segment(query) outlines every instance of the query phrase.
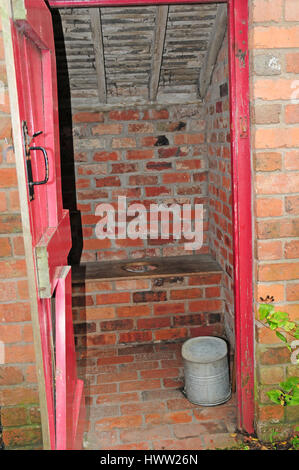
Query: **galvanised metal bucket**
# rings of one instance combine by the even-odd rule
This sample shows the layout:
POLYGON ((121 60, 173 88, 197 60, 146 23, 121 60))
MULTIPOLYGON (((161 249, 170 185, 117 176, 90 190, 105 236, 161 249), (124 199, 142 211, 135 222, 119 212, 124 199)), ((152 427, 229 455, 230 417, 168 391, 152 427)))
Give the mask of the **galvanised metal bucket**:
POLYGON ((184 362, 185 386, 184 392, 189 401, 195 404, 206 406, 214 406, 226 402, 231 396, 231 389, 229 377, 229 371, 227 349, 227 344, 223 339, 216 337, 203 336, 190 339, 185 342, 182 347, 182 354, 184 362))

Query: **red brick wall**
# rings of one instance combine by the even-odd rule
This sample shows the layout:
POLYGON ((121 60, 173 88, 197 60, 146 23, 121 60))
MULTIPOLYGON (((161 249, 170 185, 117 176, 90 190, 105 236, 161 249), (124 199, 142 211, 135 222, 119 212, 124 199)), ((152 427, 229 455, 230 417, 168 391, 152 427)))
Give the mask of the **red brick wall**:
POLYGON ((207 126, 207 138, 209 171, 208 176, 209 184, 208 188, 209 200, 208 204, 209 212, 209 244, 211 253, 221 266, 223 270, 223 291, 225 318, 225 329, 231 344, 234 345, 234 304, 233 281, 233 250, 232 227, 232 205, 231 182, 231 160, 230 137, 229 91, 228 66, 228 41, 226 36, 218 55, 211 82, 205 99, 207 126))
MULTIPOLYGON (((95 216, 95 208, 100 202, 117 203, 117 196, 126 196, 128 204, 138 202, 144 204, 148 209, 150 204, 173 203, 186 204, 203 203, 207 209, 207 167, 205 135, 204 107, 200 104, 195 105, 173 106, 166 108, 112 110, 104 112, 76 112, 73 116, 73 140, 75 159, 74 175, 70 174, 70 182, 64 184, 66 207, 70 201, 75 179, 77 209, 81 211, 83 246, 82 262, 109 259, 138 258, 148 256, 170 256, 193 253, 185 250, 183 244, 185 240, 166 239, 149 240, 98 240, 94 231, 96 222, 101 218, 95 216), (169 142, 164 145, 157 145, 159 136, 165 136, 169 142)), ((208 252, 206 234, 203 247, 199 252, 208 252)), ((68 123, 63 131, 66 136, 70 131, 68 123)), ((209 225, 206 220, 204 225, 205 233, 209 225)), ((63 154, 67 155, 68 149, 64 147, 63 154)), ((69 140, 61 139, 66 145, 69 140)))
MULTIPOLYGON (((116 446, 118 432, 112 426, 128 428, 120 435, 120 439, 138 442, 141 438, 136 434, 141 423, 147 422, 141 413, 145 412, 162 410, 165 406, 164 400, 172 397, 171 393, 178 392, 173 401, 168 403, 169 411, 167 419, 181 423, 191 421, 185 412, 173 413, 174 401, 180 408, 182 400, 179 390, 183 385, 183 366, 181 354, 182 343, 188 338, 200 335, 212 335, 223 336, 221 285, 222 272, 152 279, 135 279, 88 281, 73 286, 74 329, 78 356, 78 372, 85 380, 86 401, 90 408, 88 441, 90 436, 97 436, 104 447, 116 446)), ((155 430, 160 440, 169 431, 157 426, 155 430)), ((142 448, 139 443, 134 443, 131 448, 142 448)))
POLYGON ((35 359, 32 330, 30 306, 28 292, 26 263, 25 261, 17 177, 11 135, 11 124, 3 41, 0 24, 0 85, 4 85, 0 90, 0 348, 4 347, 4 357, 0 356, 0 413, 3 430, 2 434, 4 446, 8 448, 36 448, 41 446, 41 433, 39 409, 39 402, 35 369, 35 359))
POLYGON ((221 287, 222 273, 211 273, 186 276, 181 276, 153 279, 129 279, 114 281, 110 280, 92 281, 73 285, 73 306, 77 349, 82 357, 96 355, 102 349, 108 350, 117 345, 134 345, 141 344, 180 341, 199 335, 218 335, 223 336, 223 323, 222 319, 223 303, 221 296, 221 287))
MULTIPOLYGON (((254 168, 254 212, 255 244, 254 248, 255 262, 255 298, 257 307, 261 297, 274 296, 276 308, 288 312, 292 320, 299 320, 299 133, 299 8, 298 0, 250 0, 251 91, 252 123, 252 153, 254 168)), ((270 403, 265 391, 276 387, 279 382, 291 375, 299 375, 299 367, 290 363, 290 354, 272 331, 257 325, 256 331, 257 399, 257 428, 260 436, 268 438, 274 430, 286 436, 299 420, 299 407, 283 407, 270 403)))

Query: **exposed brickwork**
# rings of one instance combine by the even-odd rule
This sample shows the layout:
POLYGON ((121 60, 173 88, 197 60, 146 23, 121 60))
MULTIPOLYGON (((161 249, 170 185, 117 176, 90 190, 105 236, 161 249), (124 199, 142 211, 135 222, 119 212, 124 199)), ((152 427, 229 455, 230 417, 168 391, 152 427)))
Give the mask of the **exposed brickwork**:
POLYGON ((233 252, 232 229, 232 204, 231 181, 231 163, 230 134, 228 60, 228 44, 227 34, 218 55, 209 89, 205 98, 207 127, 207 138, 209 170, 208 176, 209 182, 209 200, 208 204, 209 210, 209 244, 211 252, 223 269, 223 295, 225 303, 225 327, 232 346, 234 345, 234 314, 233 279, 233 252))
MULTIPOLYGON (((118 196, 126 196, 128 205, 134 203, 143 203, 149 212, 151 204, 188 204, 203 203, 205 208, 204 237, 204 245, 199 252, 208 252, 207 239, 208 222, 207 209, 207 179, 208 181, 205 135, 204 107, 200 103, 196 105, 170 106, 166 109, 157 107, 150 109, 135 109, 112 110, 98 113, 76 112, 73 116, 73 142, 75 154, 75 174, 69 171, 69 183, 64 184, 66 207, 71 199, 75 181, 77 209, 81 212, 83 243, 81 262, 109 259, 138 258, 148 256, 165 256, 193 254, 183 248, 184 238, 177 240, 173 238, 171 226, 169 238, 126 240, 97 239, 94 231, 96 223, 102 218, 95 215, 96 206, 103 202, 112 204, 116 208, 118 196)), ((64 138, 62 155, 67 155, 68 138, 64 138)), ((71 131, 67 123, 63 132, 65 136, 71 131)))
POLYGON ((177 341, 200 335, 223 335, 223 303, 221 295, 221 287, 222 273, 215 274, 169 277, 158 279, 131 279, 115 281, 104 280, 98 281, 87 281, 83 284, 73 284, 73 296, 74 324, 77 350, 81 352, 87 350, 89 356, 106 347, 112 345, 150 343, 177 341))
MULTIPOLYGON (((298 31, 298 2, 291 0, 279 0, 269 2, 265 0, 251 0, 250 38, 251 58, 252 149, 255 180, 254 214, 255 218, 255 299, 258 305, 261 297, 274 296, 277 308, 288 312, 293 320, 299 320, 298 287, 298 264, 299 260, 298 245, 299 228, 298 193, 299 130, 298 105, 296 99, 298 95, 298 31)), ((257 429, 261 437, 269 438, 274 429, 285 438, 298 420, 298 407, 283 408, 270 402, 266 392, 291 375, 299 375, 298 367, 290 364, 290 353, 272 332, 258 326, 256 332, 257 397, 257 429)))
POLYGON ((27 280, 27 272, 25 259, 15 162, 12 144, 11 124, 4 53, 3 40, 0 25, 0 79, 5 88, 0 88, 0 351, 0 408, 3 443, 6 449, 27 448, 33 449, 41 447, 41 429, 39 411, 39 402, 35 369, 35 360, 30 309, 27 280))

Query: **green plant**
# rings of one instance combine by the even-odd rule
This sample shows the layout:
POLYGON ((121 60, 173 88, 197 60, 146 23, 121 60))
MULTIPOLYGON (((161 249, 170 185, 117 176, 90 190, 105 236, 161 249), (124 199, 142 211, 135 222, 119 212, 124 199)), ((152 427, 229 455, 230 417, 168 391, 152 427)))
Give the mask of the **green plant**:
POLYGON ((299 426, 296 426, 295 430, 296 434, 297 432, 298 434, 293 435, 295 436, 291 439, 292 448, 295 450, 299 450, 299 432, 299 426))
POLYGON ((274 450, 276 450, 275 437, 276 437, 280 434, 278 432, 274 431, 272 431, 270 435, 270 442, 273 449, 274 450))
POLYGON ((291 440, 292 445, 294 449, 295 450, 299 450, 299 436, 294 436, 291 440))
POLYGON ((299 405, 299 377, 289 377, 286 381, 279 384, 280 389, 276 389, 268 391, 267 394, 272 402, 279 404, 283 406, 288 406, 286 405, 292 406, 299 405))
MULTIPOLYGON (((299 341, 299 325, 295 322, 291 321, 287 312, 276 311, 273 305, 269 302, 273 302, 274 298, 268 296, 266 300, 268 303, 264 303, 260 305, 259 310, 260 320, 264 321, 264 325, 275 331, 277 337, 284 342, 289 351, 292 351, 292 347, 298 345, 298 341, 294 341, 293 344, 289 342, 288 337, 292 337, 299 341)), ((282 406, 294 406, 299 405, 299 377, 295 376, 290 376, 286 381, 279 383, 279 389, 274 389, 267 392, 267 394, 271 401, 282 406)), ((295 435, 291 441, 292 445, 295 450, 299 450, 299 436, 295 435)), ((299 364, 298 356, 295 351, 295 361, 299 364)), ((297 427, 295 431, 299 431, 299 427, 297 427)))
POLYGON ((268 326, 271 330, 275 330, 277 337, 285 343, 287 347, 290 351, 292 350, 291 346, 288 341, 287 337, 279 330, 282 330, 290 335, 296 339, 299 339, 299 327, 294 321, 290 321, 288 313, 280 311, 276 311, 272 304, 267 303, 265 304, 261 304, 259 308, 260 319, 265 321, 268 326))

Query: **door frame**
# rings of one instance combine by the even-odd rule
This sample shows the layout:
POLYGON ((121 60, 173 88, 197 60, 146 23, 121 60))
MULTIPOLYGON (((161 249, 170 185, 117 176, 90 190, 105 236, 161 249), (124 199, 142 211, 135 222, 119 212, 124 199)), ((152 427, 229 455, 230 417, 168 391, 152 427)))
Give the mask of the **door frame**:
MULTIPOLYGON (((249 82, 248 18, 248 0, 218 0, 219 3, 227 3, 228 9, 229 76, 231 131, 233 222, 234 266, 235 337, 236 341, 236 380, 238 423, 238 428, 249 433, 254 432, 254 325, 253 302, 253 249, 252 226, 252 177, 250 135, 249 82)), ((215 0, 73 0, 48 0, 50 7, 90 7, 144 5, 207 3, 215 3, 215 0)), ((21 150, 14 137, 16 148, 16 155, 21 150)), ((20 185, 24 185, 24 175, 21 176, 20 185)))
MULTIPOLYGON (((252 176, 250 138, 249 78, 248 23, 248 0, 215 0, 221 3, 227 3, 228 7, 229 79, 230 98, 232 173, 233 225, 234 260, 234 278, 235 328, 236 350, 236 379, 238 422, 239 429, 252 433, 254 429, 254 326, 253 303, 253 251, 252 228, 252 176)), ((204 3, 214 3, 214 0, 71 0, 48 0, 50 7, 94 7, 113 6, 177 4, 204 3)))
MULTIPOLYGON (((249 77, 248 24, 248 0, 215 0, 221 3, 227 3, 228 7, 229 79, 231 129, 233 221, 234 265, 235 336, 236 340, 236 379, 238 422, 239 429, 252 433, 254 429, 254 327, 253 304, 253 251, 252 228, 252 177, 250 139, 249 77)), ((49 0, 50 7, 92 7, 115 6, 176 4, 193 3, 214 3, 214 0, 71 0, 49 0)))

